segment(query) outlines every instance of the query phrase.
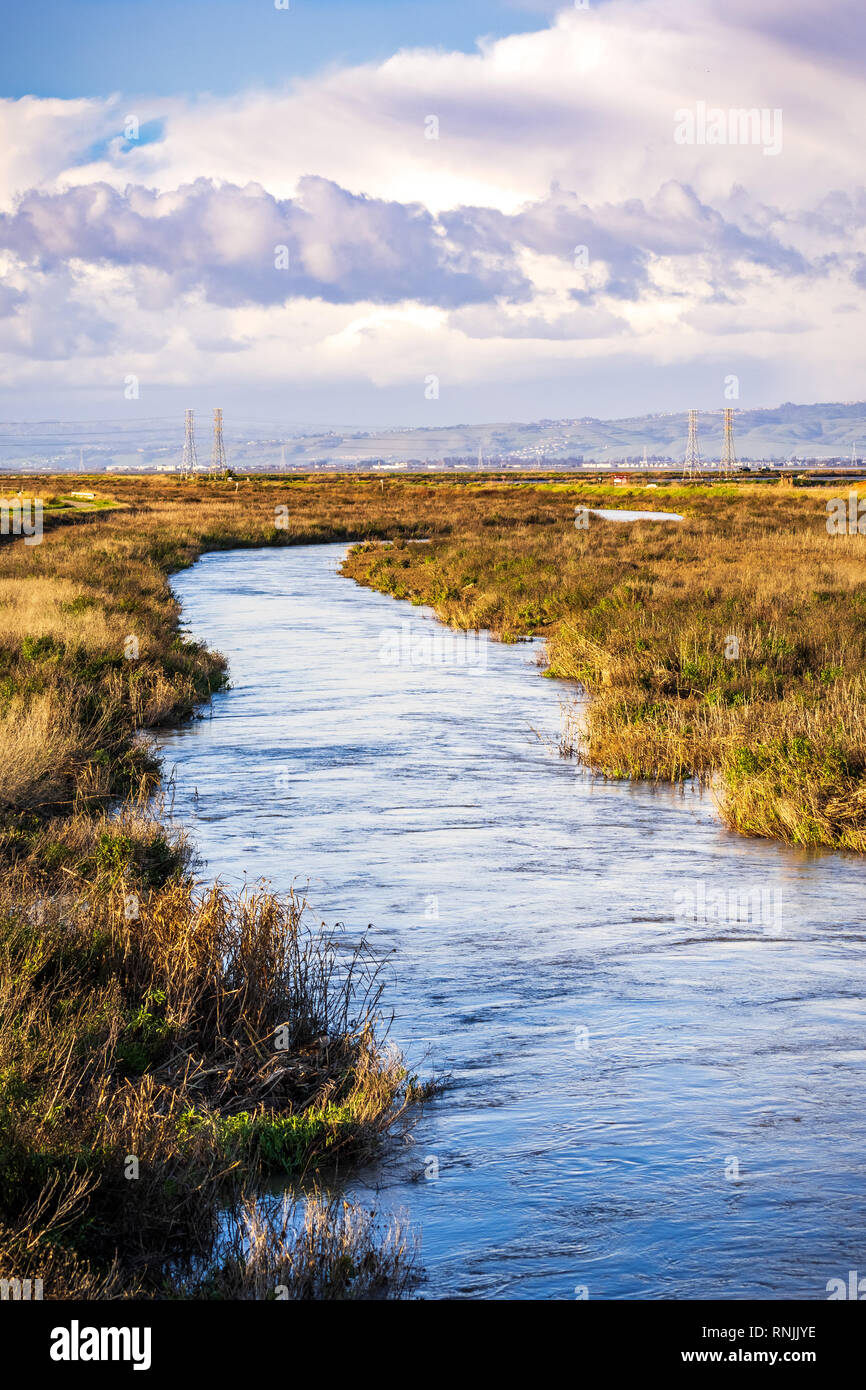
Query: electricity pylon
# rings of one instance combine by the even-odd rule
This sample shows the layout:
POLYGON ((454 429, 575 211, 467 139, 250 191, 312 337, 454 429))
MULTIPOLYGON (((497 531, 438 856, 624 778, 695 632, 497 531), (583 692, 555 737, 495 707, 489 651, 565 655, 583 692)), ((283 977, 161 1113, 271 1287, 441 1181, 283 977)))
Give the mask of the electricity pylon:
POLYGON ((223 439, 222 410, 218 407, 214 412, 213 439, 211 470, 215 476, 227 470, 227 462, 223 439))
POLYGON ((701 459, 697 428, 697 410, 688 410, 688 437, 684 469, 685 477, 691 478, 699 474, 701 470, 701 459))
POLYGON ((738 465, 734 443, 733 426, 734 408, 724 408, 724 441, 722 457, 720 463, 720 468, 723 476, 728 479, 736 472, 738 465))
POLYGON ((194 429, 194 413, 193 409, 186 409, 185 414, 185 431, 181 469, 181 475, 185 478, 190 478, 198 469, 198 465, 194 429))

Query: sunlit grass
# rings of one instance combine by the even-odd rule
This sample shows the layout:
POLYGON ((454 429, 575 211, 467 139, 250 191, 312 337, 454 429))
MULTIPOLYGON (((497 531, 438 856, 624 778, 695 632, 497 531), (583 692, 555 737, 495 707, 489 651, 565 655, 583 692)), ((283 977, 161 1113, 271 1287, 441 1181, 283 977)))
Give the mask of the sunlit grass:
POLYGON ((265 1174, 297 1175, 368 1153, 422 1091, 379 1037, 378 975, 361 961, 360 994, 346 986, 338 943, 302 932, 298 903, 193 893, 185 847, 148 804, 158 776, 141 731, 189 715, 227 680, 224 660, 183 635, 167 577, 206 550, 333 541, 361 541, 344 568, 360 582, 435 610, 456 628, 488 628, 504 642, 544 635, 550 673, 588 691, 592 698, 562 744, 613 777, 707 778, 731 827, 800 844, 866 850, 866 602, 862 596, 866 537, 826 534, 826 491, 763 486, 629 489, 570 481, 516 485, 441 474, 434 479, 225 480, 111 479, 111 507, 77 509, 52 502, 67 496, 68 480, 44 479, 48 507, 41 545, 0 544, 0 1109, 0 1273, 50 1273, 57 1297, 153 1296, 158 1289, 220 1297, 271 1297, 277 1265, 291 1297, 387 1296, 404 1290, 409 1247, 399 1230, 322 1198, 293 1236, 257 1204, 255 1185, 265 1174), (682 512, 682 524, 592 522, 576 530, 574 508, 600 499, 682 512), (219 1254, 220 1213, 236 1223, 237 1247, 219 1254), (139 1159, 142 1177, 124 1177, 128 1156, 139 1159))

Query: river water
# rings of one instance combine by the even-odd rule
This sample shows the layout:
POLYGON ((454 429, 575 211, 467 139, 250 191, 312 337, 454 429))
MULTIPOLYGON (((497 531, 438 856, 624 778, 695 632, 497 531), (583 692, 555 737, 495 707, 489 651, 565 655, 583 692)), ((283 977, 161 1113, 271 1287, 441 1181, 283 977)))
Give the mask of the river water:
POLYGON ((190 830, 208 871, 235 885, 267 878, 277 889, 303 888, 318 919, 344 922, 353 941, 369 923, 373 945, 392 954, 387 999, 397 1014, 391 1035, 416 1065, 449 1073, 450 1084, 425 1111, 412 1137, 352 1187, 380 1209, 403 1209, 421 1229, 426 1297, 573 1299, 826 1298, 827 1281, 866 1271, 866 1050, 864 865, 854 856, 811 854, 732 835, 720 825, 709 794, 598 780, 557 754, 562 703, 571 690, 539 675, 537 647, 452 638, 428 612, 359 587, 337 573, 343 545, 212 553, 173 580, 190 632, 229 657, 232 683, 201 720, 160 736, 167 772, 175 768, 175 814, 190 830))

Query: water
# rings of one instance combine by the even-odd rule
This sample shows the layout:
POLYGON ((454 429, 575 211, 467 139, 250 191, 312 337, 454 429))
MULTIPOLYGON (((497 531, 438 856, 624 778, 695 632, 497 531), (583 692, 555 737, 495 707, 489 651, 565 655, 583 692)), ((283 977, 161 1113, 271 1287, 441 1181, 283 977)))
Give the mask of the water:
POLYGON ((413 1060, 451 1072, 451 1085, 427 1110, 407 1145, 354 1185, 381 1208, 404 1208, 422 1228, 427 1297, 574 1298, 576 1289, 600 1299, 826 1298, 826 1281, 866 1267, 863 863, 853 856, 807 854, 732 835, 721 828, 708 795, 596 780, 555 754, 564 688, 539 676, 534 645, 455 647, 447 665, 431 639, 444 631, 427 612, 358 587, 337 574, 342 545, 210 554, 174 580, 190 629, 229 656, 234 688, 214 698, 212 715, 161 738, 167 764, 176 766, 176 813, 189 827, 211 871, 234 883, 268 877, 279 888, 304 886, 319 918, 346 922, 351 940, 370 922, 376 946, 393 951, 394 1037, 413 1060))

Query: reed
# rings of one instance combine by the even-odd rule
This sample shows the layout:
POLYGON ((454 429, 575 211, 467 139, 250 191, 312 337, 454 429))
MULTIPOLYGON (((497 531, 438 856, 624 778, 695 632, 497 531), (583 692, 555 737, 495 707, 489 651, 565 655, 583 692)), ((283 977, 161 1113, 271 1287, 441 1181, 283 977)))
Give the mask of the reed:
MULTIPOLYGON (((0 906, 0 1199, 8 1242, 0 1251, 4 1267, 28 1238, 34 1258, 49 1245, 85 1262, 90 1279, 127 1276, 143 1291, 186 1287, 180 1272, 211 1249, 221 1206, 231 1211, 270 1173, 297 1181, 313 1168, 369 1154, 406 1111, 412 1084, 397 1053, 380 1037, 382 969, 363 942, 346 951, 338 935, 307 925, 304 904, 263 890, 234 897, 218 886, 198 896, 188 880, 133 894, 122 876, 84 895, 44 900, 9 892, 0 906)), ((18 1267, 3 1274, 26 1277, 18 1267)))

